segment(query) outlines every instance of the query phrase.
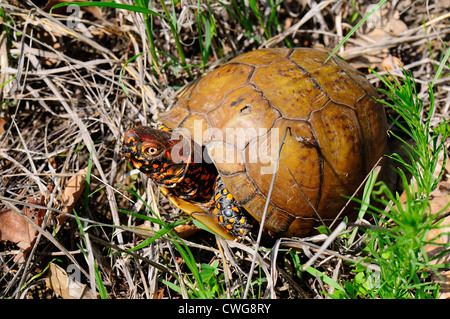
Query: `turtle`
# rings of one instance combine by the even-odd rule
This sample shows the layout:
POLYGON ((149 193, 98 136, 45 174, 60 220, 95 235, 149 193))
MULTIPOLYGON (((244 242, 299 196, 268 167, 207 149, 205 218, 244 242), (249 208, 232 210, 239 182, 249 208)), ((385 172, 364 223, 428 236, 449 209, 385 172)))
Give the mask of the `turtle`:
POLYGON ((354 203, 347 204, 348 197, 353 195, 373 167, 385 154, 387 142, 387 122, 383 106, 378 100, 377 91, 363 75, 339 57, 331 56, 327 50, 308 48, 270 48, 251 51, 234 58, 189 85, 171 108, 160 114, 158 119, 163 125, 159 127, 139 126, 125 132, 122 150, 132 165, 151 178, 172 203, 220 236, 231 240, 244 238, 264 217, 264 227, 271 236, 300 237, 308 236, 321 225, 329 225, 335 218, 350 215, 355 211, 354 203))

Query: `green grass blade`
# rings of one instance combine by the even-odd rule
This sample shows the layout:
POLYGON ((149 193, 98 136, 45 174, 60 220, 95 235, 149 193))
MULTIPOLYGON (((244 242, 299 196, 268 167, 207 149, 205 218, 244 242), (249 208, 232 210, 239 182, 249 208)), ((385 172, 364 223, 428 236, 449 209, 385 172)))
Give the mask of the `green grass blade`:
POLYGON ((327 62, 340 48, 353 34, 368 18, 378 10, 380 9, 383 4, 387 2, 387 0, 382 0, 376 4, 371 11, 360 20, 350 31, 338 45, 332 52, 325 62, 327 62))
POLYGON ((323 282, 336 289, 344 292, 345 291, 343 287, 338 284, 338 283, 328 276, 316 269, 310 266, 311 267, 306 268, 305 270, 310 274, 315 277, 319 277, 323 282))
POLYGON ((441 62, 439 67, 433 80, 431 84, 431 87, 433 87, 438 79, 439 79, 443 69, 445 66, 447 61, 449 61, 450 53, 450 48, 447 48, 447 51, 444 57, 441 62))
POLYGON ((101 275, 98 268, 97 262, 94 259, 94 272, 95 278, 101 299, 109 299, 109 297, 105 286, 102 280, 101 275))

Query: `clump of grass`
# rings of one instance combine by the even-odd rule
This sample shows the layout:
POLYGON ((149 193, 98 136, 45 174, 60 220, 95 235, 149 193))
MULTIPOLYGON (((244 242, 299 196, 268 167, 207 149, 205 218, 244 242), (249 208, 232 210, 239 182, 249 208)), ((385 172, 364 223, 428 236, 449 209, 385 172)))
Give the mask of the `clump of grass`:
MULTIPOLYGON (((92 1, 94 2, 65 2, 54 5, 51 10, 70 5, 106 7, 126 10, 141 13, 145 26, 149 49, 152 59, 152 64, 157 74, 160 69, 172 64, 176 73, 179 65, 186 71, 190 80, 194 80, 190 68, 197 66, 195 65, 189 65, 186 59, 183 45, 180 38, 180 28, 177 23, 178 19, 175 8, 181 4, 176 0, 170 0, 170 8, 164 0, 159 1, 161 7, 163 11, 161 14, 151 9, 154 5, 153 1, 145 0, 135 0, 133 5, 110 2, 92 1), (154 19, 161 19, 168 25, 178 53, 178 57, 173 56, 166 52, 158 50, 155 43, 154 28, 154 19), (159 55, 169 56, 170 62, 162 65, 159 55)), ((259 3, 255 0, 247 1, 249 2, 232 0, 231 5, 218 1, 238 23, 244 28, 246 37, 254 40, 260 44, 269 39, 275 34, 282 31, 282 26, 277 17, 277 13, 282 1, 269 0, 264 6, 259 3), (262 30, 261 34, 257 31, 258 27, 262 30), (270 10, 267 15, 266 9, 270 10)), ((210 8, 209 4, 198 1, 196 6, 195 19, 197 29, 193 31, 198 39, 198 46, 200 50, 201 58, 201 65, 203 72, 210 57, 211 49, 214 44, 219 47, 220 52, 221 41, 218 37, 216 22, 213 11, 210 8)), ((288 47, 293 46, 291 39, 286 38, 285 42, 288 47)))
MULTIPOLYGON (((270 39, 276 31, 276 33, 282 32, 282 26, 276 15, 278 7, 282 4, 282 1, 269 0, 266 4, 270 14, 266 14, 259 5, 258 1, 254 0, 247 1, 241 0, 240 1, 232 0, 230 5, 228 5, 224 2, 218 1, 238 22, 243 28, 247 36, 259 43, 263 43, 264 39, 256 33, 256 27, 259 26, 263 31, 263 35, 266 40, 270 39), (257 20, 256 24, 253 20, 257 20)), ((292 41, 285 37, 286 46, 292 47, 292 41)))
POLYGON ((391 192, 384 182, 378 182, 373 193, 375 200, 381 203, 385 210, 369 205, 375 223, 374 227, 362 228, 366 236, 365 241, 364 255, 354 267, 356 274, 353 280, 344 283, 345 291, 336 290, 334 297, 341 298, 364 298, 371 299, 378 298, 387 299, 410 298, 420 299, 427 298, 437 298, 439 285, 429 280, 429 273, 447 265, 433 265, 424 248, 429 242, 427 235, 431 230, 439 227, 439 215, 445 211, 435 213, 431 212, 429 202, 430 194, 436 187, 444 171, 444 167, 436 174, 438 154, 443 154, 445 167, 446 155, 445 142, 449 134, 448 120, 441 123, 435 128, 430 128, 430 122, 434 112, 433 86, 429 86, 430 109, 425 112, 422 100, 418 97, 413 77, 410 73, 405 72, 405 77, 398 81, 387 76, 380 78, 388 89, 383 91, 392 102, 381 101, 396 111, 405 124, 401 124, 399 120, 392 118, 397 127, 413 141, 413 143, 391 132, 391 134, 400 139, 409 158, 404 160, 398 153, 388 156, 406 169, 413 176, 409 181, 406 174, 402 169, 397 170, 403 186, 403 195, 391 192))

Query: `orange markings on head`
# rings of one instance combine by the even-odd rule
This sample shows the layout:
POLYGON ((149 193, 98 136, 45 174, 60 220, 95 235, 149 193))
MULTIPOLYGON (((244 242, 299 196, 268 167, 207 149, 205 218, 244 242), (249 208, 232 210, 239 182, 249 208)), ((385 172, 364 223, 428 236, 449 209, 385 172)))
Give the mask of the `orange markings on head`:
POLYGON ((136 162, 132 160, 132 162, 135 168, 140 169, 142 167, 142 163, 136 162))
POLYGON ((234 206, 230 208, 236 212, 239 212, 239 208, 235 206, 234 206))
POLYGON ((159 167, 159 166, 160 165, 156 164, 151 165, 154 167, 152 168, 156 168, 155 169, 159 167))
POLYGON ((234 197, 230 194, 229 194, 226 196, 228 200, 232 200, 233 198, 234 197))

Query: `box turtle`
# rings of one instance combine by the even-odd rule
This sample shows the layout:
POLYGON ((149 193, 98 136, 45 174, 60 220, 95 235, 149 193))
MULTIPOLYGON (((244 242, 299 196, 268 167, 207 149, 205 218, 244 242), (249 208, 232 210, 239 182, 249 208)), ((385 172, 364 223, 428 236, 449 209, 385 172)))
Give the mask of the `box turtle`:
MULTIPOLYGON (((124 137, 123 152, 130 162, 154 181, 171 202, 221 236, 228 239, 245 237, 254 222, 261 222, 272 179, 276 173, 265 219, 264 227, 274 236, 307 236, 317 226, 330 223, 339 213, 348 200, 342 195, 351 196, 380 157, 384 155, 386 144, 386 119, 383 107, 374 98, 377 92, 361 74, 336 56, 325 62, 330 52, 308 48, 286 49, 259 49, 239 56, 189 85, 171 110, 159 115, 164 128, 138 127, 128 130, 124 137)), ((350 204, 342 216, 355 209, 350 204)))

